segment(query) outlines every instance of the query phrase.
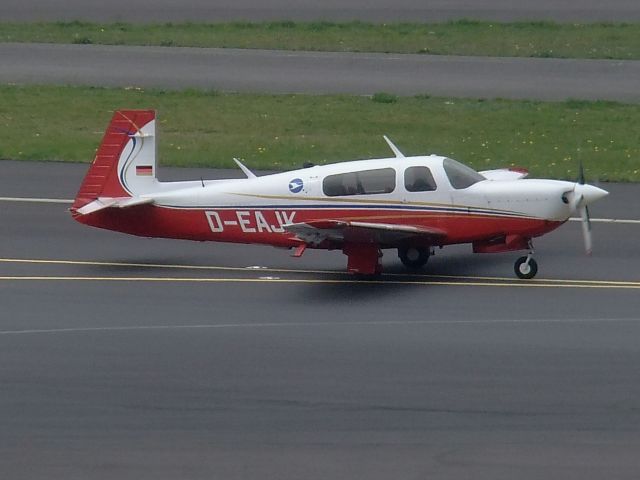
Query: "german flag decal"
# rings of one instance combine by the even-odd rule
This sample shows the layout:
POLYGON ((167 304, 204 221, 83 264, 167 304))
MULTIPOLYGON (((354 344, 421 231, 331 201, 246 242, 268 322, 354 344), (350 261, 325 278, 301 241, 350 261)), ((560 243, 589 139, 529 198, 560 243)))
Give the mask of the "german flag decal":
POLYGON ((153 174, 153 167, 150 165, 138 165, 140 166, 136 166, 136 175, 141 176, 152 176, 153 174))

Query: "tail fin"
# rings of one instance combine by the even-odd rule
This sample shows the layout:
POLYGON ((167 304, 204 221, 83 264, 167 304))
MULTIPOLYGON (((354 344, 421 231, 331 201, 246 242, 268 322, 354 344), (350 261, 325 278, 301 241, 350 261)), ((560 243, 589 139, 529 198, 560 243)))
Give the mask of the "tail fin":
MULTIPOLYGON (((156 173, 155 110, 120 110, 115 112, 101 142, 93 162, 81 185, 71 209, 75 213, 90 213, 97 209, 88 205, 95 201, 99 205, 109 206, 136 196, 154 191, 157 184, 156 173)), ((126 201, 130 204, 138 203, 134 201, 126 201)))

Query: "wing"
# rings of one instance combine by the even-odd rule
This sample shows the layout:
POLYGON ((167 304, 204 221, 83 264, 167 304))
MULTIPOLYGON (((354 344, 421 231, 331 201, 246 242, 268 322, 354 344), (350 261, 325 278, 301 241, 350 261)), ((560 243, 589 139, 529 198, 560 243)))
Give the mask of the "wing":
POLYGON ((285 230, 294 234, 301 240, 308 244, 318 245, 327 240, 342 243, 375 243, 381 245, 394 245, 409 240, 420 240, 426 243, 433 244, 446 237, 446 232, 435 228, 420 227, 404 225, 333 220, 320 220, 303 223, 287 224, 283 226, 285 230))
POLYGON ((523 168, 515 167, 511 167, 513 168, 508 168, 484 171, 478 172, 482 175, 489 180, 496 181, 503 181, 516 180, 524 178, 528 175, 528 170, 523 168))

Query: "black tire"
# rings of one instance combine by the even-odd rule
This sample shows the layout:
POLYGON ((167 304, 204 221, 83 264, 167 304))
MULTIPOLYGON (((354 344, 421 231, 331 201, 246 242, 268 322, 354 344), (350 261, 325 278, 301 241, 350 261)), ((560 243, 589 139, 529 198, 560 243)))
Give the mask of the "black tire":
POLYGON ((398 255, 402 263, 407 267, 414 269, 423 267, 427 262, 430 256, 430 252, 428 248, 422 247, 404 247, 398 249, 398 255))
POLYGON ((525 267, 525 265, 527 258, 526 256, 522 256, 516 261, 514 265, 514 270, 518 278, 523 279, 530 279, 534 278, 538 270, 538 266, 536 261, 532 258, 530 259, 528 264, 528 268, 525 267))

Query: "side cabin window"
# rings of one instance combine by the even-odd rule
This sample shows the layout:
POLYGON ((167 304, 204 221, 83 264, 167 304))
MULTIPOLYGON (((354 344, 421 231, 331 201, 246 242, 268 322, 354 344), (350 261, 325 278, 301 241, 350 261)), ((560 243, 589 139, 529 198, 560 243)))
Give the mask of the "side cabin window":
POLYGON ((486 178, 471 168, 456 161, 449 158, 445 158, 443 164, 444 170, 451 184, 454 189, 465 189, 476 183, 487 179, 486 178))
POLYGON ((405 171, 404 176, 405 187, 407 191, 414 192, 435 191, 437 187, 435 181, 429 168, 422 166, 416 166, 412 167, 408 167, 405 171))
POLYGON ((396 182, 396 173, 394 168, 383 168, 380 169, 352 172, 327 176, 323 181, 323 191, 325 195, 330 196, 365 195, 390 193, 394 191, 396 182))

